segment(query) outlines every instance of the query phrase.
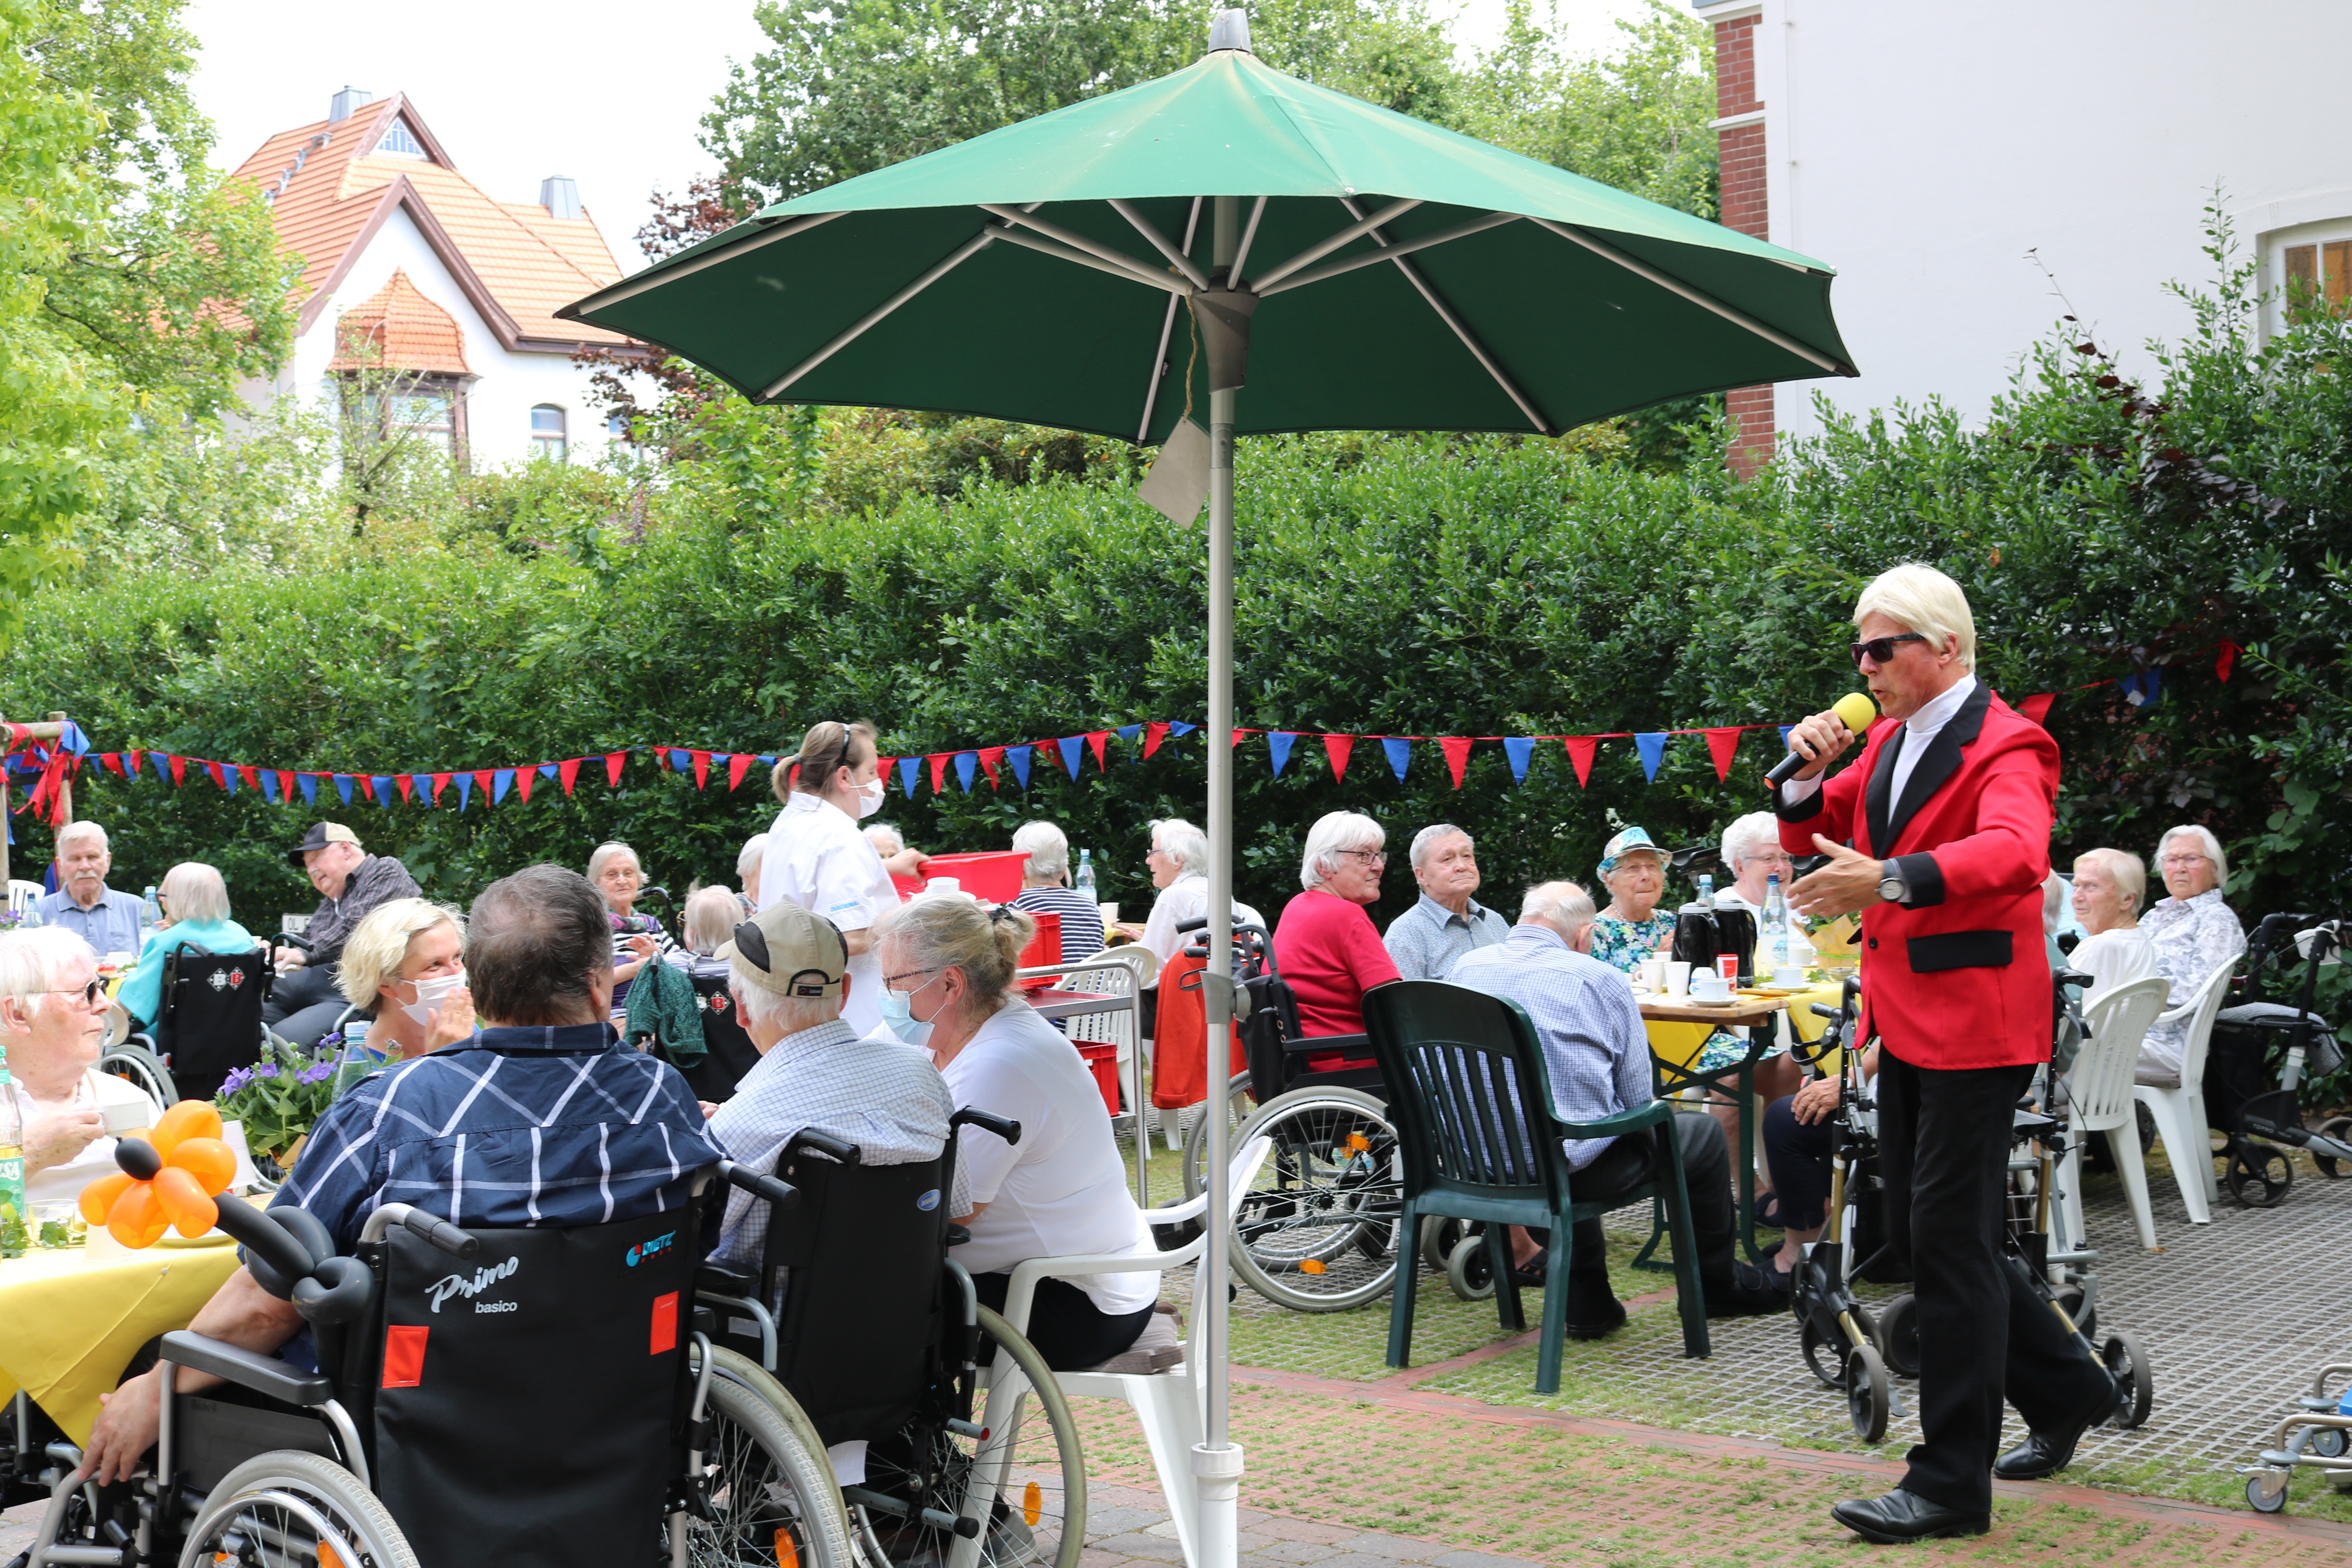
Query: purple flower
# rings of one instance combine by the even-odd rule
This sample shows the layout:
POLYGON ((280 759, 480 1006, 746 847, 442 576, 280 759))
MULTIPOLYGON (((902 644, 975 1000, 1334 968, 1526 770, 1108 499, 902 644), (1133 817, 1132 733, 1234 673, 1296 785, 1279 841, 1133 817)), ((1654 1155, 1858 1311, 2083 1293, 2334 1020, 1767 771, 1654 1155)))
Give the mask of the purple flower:
POLYGON ((256 1063, 252 1069, 252 1076, 257 1079, 275 1079, 278 1074, 278 1065, 267 1059, 256 1063))
POLYGON ((298 1078, 299 1082, 304 1084, 314 1084, 324 1080, 332 1076, 336 1067, 332 1060, 326 1060, 302 1071, 298 1078))
POLYGON ((225 1096, 236 1094, 249 1086, 253 1079, 253 1073, 244 1068, 234 1068, 226 1075, 222 1083, 220 1092, 225 1096))

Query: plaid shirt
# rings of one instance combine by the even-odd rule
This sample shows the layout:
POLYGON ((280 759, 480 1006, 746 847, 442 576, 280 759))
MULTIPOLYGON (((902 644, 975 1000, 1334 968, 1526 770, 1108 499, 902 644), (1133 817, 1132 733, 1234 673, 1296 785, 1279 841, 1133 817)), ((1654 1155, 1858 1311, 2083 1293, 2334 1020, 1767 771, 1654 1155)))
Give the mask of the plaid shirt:
POLYGON ((1469 952, 1503 942, 1511 929, 1500 915, 1470 900, 1465 915, 1457 915, 1426 894, 1393 921, 1382 939, 1401 975, 1407 980, 1443 980, 1455 961, 1469 952))
MULTIPOLYGON (((709 1131, 739 1163, 771 1173, 781 1151, 797 1133, 812 1130, 858 1146, 865 1166, 936 1160, 944 1145, 953 1108, 946 1084, 926 1052, 897 1041, 859 1037, 849 1025, 838 1018, 780 1039, 741 1079, 734 1095, 711 1117, 709 1131)), ((768 1205, 738 1189, 730 1192, 714 1258, 746 1268, 756 1268, 762 1253, 770 1215, 768 1205)), ((952 1215, 968 1211, 964 1173, 959 1166, 952 1215)))
MULTIPOLYGON (((1498 945, 1478 949, 1458 959, 1446 978, 1454 984, 1517 1002, 1528 1012, 1543 1049, 1557 1117, 1563 1121, 1593 1121, 1652 1102, 1653 1072, 1645 1028, 1626 975, 1612 966, 1575 952, 1548 925, 1520 924, 1498 945)), ((1563 1140, 1570 1170, 1582 1170, 1597 1159, 1613 1139, 1563 1140)))
POLYGON ((326 1225, 343 1252, 352 1250, 367 1214, 384 1202, 408 1202, 460 1226, 577 1227, 623 1221, 684 1206, 691 1174, 723 1157, 683 1079, 664 1062, 620 1046, 608 1025, 487 1028, 465 1042, 372 1074, 332 1104, 312 1130, 293 1173, 270 1205, 299 1205, 326 1225))
POLYGON ((304 934, 312 946, 306 961, 310 965, 324 965, 339 959, 343 947, 354 927, 378 906, 395 899, 420 896, 420 888, 397 858, 370 855, 350 872, 341 898, 321 900, 304 934))

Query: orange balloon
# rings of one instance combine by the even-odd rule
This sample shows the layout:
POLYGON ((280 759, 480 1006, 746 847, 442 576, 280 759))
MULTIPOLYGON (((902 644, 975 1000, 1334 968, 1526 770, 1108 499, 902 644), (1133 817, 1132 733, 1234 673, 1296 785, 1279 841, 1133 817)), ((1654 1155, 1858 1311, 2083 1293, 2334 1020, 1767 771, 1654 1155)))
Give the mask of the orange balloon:
POLYGON ((93 1225, 105 1225, 115 1202, 134 1179, 127 1173, 119 1171, 94 1180, 84 1188, 79 1199, 79 1211, 86 1221, 93 1225))
POLYGON ((152 1183, 134 1182, 123 1190, 110 1213, 107 1227, 110 1235, 126 1248, 140 1249, 152 1246, 169 1226, 170 1221, 163 1210, 152 1183))
POLYGON ((177 1102, 158 1120, 150 1141, 160 1155, 167 1157, 180 1142, 189 1137, 220 1138, 223 1131, 222 1121, 216 1110, 209 1101, 187 1100, 177 1102))
POLYGON ((218 1223, 218 1206, 192 1173, 178 1166, 166 1166, 152 1183, 158 1205, 172 1225, 184 1237, 194 1238, 205 1235, 218 1223))
POLYGON ((194 1136, 181 1139, 165 1161, 166 1169, 181 1168, 194 1177, 204 1193, 215 1195, 226 1189, 235 1177, 236 1168, 235 1153, 225 1142, 213 1137, 194 1136))

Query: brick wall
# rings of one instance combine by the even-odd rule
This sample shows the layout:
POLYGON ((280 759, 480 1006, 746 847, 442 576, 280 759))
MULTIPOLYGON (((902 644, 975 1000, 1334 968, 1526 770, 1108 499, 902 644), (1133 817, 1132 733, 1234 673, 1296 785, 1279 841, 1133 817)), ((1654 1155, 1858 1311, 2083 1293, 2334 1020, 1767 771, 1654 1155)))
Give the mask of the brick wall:
MULTIPOLYGON (((1727 129, 1719 133, 1720 217, 1725 226, 1759 238, 1769 238, 1765 128, 1761 122, 1727 129)), ((1763 108, 1756 94, 1755 44, 1760 16, 1751 15, 1716 24, 1715 47, 1718 118, 1728 118, 1763 108)), ((1729 457, 1733 470, 1745 479, 1772 457, 1775 432, 1772 386, 1767 385, 1733 390, 1727 397, 1727 411, 1738 430, 1729 457)))

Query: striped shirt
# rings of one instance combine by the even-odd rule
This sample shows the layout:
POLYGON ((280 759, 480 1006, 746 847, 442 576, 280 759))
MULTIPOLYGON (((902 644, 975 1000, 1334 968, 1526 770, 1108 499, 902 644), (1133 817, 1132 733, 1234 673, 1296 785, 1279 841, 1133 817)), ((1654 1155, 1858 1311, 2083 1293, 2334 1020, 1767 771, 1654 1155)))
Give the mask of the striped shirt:
POLYGON ((1472 950, 1502 942, 1511 929, 1499 914, 1470 900, 1465 914, 1458 915, 1425 893, 1390 925, 1382 939, 1402 978, 1410 980, 1443 980, 1456 959, 1472 950))
MULTIPOLYGON (((607 912, 613 930, 613 963, 617 968, 638 962, 638 955, 630 944, 638 936, 651 936, 656 943, 656 959, 665 959, 677 948, 658 919, 644 913, 633 913, 627 916, 607 912)), ((616 982, 612 1005, 616 1012, 624 1007, 633 977, 616 982)))
POLYGON ((471 1039, 373 1074, 331 1105, 311 1131, 292 1173, 270 1205, 301 1205, 324 1224, 345 1253, 354 1248, 367 1214, 385 1202, 408 1202, 458 1225, 490 1227, 596 1226, 679 1209, 688 1201, 689 1176, 722 1157, 684 1079, 666 1062, 622 1047, 607 1024, 485 1028, 471 1039))
MULTIPOLYGON (((1575 951, 1549 926, 1522 923, 1499 944, 1476 950, 1457 960, 1446 978, 1454 984, 1516 1002, 1528 1014, 1545 1054, 1555 1114, 1562 1121, 1591 1121, 1649 1103, 1654 1097, 1646 1031, 1626 975, 1613 967, 1575 951)), ((1613 1139, 1563 1140, 1571 1171, 1588 1167, 1613 1139)))
POLYGON ((1075 963, 1094 956, 1105 948, 1104 929, 1099 908, 1095 901, 1075 890, 1056 886, 1027 888, 1012 902, 1013 908, 1034 913, 1049 913, 1060 917, 1061 963, 1075 963))
MULTIPOLYGON (((709 1131, 740 1164, 771 1173, 783 1147, 803 1131, 814 1131, 858 1146, 863 1165, 884 1165, 936 1160, 945 1142, 953 1109, 944 1080, 926 1052, 894 1040, 862 1038, 838 1018, 780 1039, 740 1080, 735 1094, 711 1117, 709 1131)), ((771 1206, 738 1189, 731 1192, 713 1257, 752 1268, 761 1260, 771 1206)), ((951 1215, 967 1212, 966 1184, 960 1168, 951 1215)))

